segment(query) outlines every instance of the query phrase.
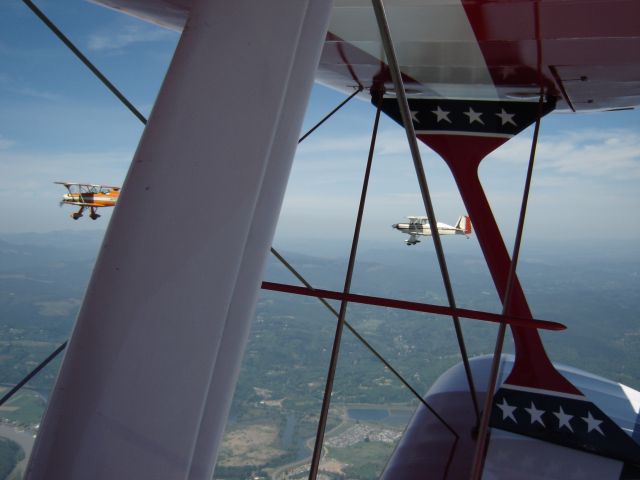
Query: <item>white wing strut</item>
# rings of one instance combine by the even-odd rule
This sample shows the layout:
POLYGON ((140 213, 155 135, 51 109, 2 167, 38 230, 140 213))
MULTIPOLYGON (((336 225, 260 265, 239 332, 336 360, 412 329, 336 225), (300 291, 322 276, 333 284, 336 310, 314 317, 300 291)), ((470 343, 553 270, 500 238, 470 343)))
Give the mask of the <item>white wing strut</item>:
POLYGON ((123 187, 118 209, 114 212, 33 452, 26 479, 211 479, 254 307, 264 262, 270 246, 292 158, 328 22, 331 0, 295 0, 218 2, 195 0, 188 22, 123 187), (167 195, 172 191, 189 191, 189 195, 167 195))
MULTIPOLYGON (((319 60, 320 49, 312 50, 310 45, 317 46, 320 28, 327 28, 330 2, 313 0, 309 3, 300 38, 300 46, 305 45, 309 54, 299 53, 295 57, 289 85, 282 109, 296 117, 291 119, 296 128, 289 128, 283 125, 275 134, 271 155, 251 224, 246 250, 251 251, 257 249, 265 255, 269 250, 276 226, 304 115, 310 84, 313 80, 319 60), (304 108, 299 108, 302 101, 304 108)), ((204 472, 213 472, 217 456, 211 455, 211 442, 215 447, 216 452, 223 435, 228 411, 231 405, 232 397, 257 299, 259 282, 262 277, 263 262, 256 262, 249 257, 244 256, 237 284, 249 283, 256 286, 250 295, 237 288, 229 312, 223 340, 214 369, 208 399, 192 464, 192 470, 189 480, 204 478, 210 480, 211 474, 205 477, 204 472), (223 416, 217 411, 224 405, 223 416), (237 337, 239 341, 226 341, 237 337), (202 469, 202 474, 196 470, 202 469)))

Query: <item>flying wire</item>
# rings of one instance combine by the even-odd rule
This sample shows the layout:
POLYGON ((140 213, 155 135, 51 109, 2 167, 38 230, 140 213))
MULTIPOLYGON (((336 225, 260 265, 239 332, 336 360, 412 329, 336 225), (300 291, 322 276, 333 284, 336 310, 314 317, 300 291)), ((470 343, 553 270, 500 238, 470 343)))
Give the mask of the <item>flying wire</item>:
POLYGON ((334 114, 359 93, 363 90, 363 86, 359 86, 353 93, 338 105, 318 122, 299 139, 297 143, 301 143, 304 140, 334 114))
POLYGON ((27 383, 53 360, 59 354, 63 351, 67 344, 67 341, 65 341, 37 366, 30 372, 19 382, 0 399, 0 406, 4 405, 4 404, 27 383))
MULTIPOLYGON (((345 320, 344 325, 379 361, 383 363, 386 368, 422 403, 457 439, 458 435, 455 431, 426 401, 390 363, 347 321, 345 320)), ((272 247, 271 252, 298 280, 311 290, 315 290, 309 282, 272 247)), ((328 310, 332 312, 334 316, 339 317, 339 313, 323 297, 316 297, 328 310)))
MULTIPOLYGON (((309 476, 309 480, 315 480, 318 472, 322 449, 324 436, 335 375, 348 302, 344 297, 341 302, 327 378, 312 458, 309 476)), ((378 102, 370 145, 355 225, 343 291, 343 295, 349 294, 350 290, 363 216, 377 134, 381 110, 381 97, 378 102)))
POLYGON ((423 201, 427 214, 434 244, 449 304, 453 312, 452 317, 464 368, 476 417, 479 422, 480 414, 476 392, 459 318, 455 312, 456 304, 440 237, 437 226, 437 222, 418 145, 404 86, 384 8, 381 0, 373 0, 373 6, 394 85, 401 115, 405 129, 423 201))
MULTIPOLYGON (((508 312, 510 307, 512 290, 516 279, 516 272, 523 232, 533 170, 544 103, 544 78, 542 72, 542 47, 540 25, 540 16, 539 5, 535 4, 533 8, 536 39, 536 58, 539 90, 539 100, 527 171, 523 193, 512 257, 508 275, 502 313, 505 316, 508 312)), ((506 325, 501 324, 498 331, 484 403, 484 409, 478 432, 471 473, 471 480, 480 480, 484 464, 490 417, 493 408, 493 398, 496 386, 499 368, 506 331, 506 325)))
POLYGON ((90 69, 93 74, 144 124, 148 121, 135 107, 101 72, 57 27, 31 0, 22 0, 25 5, 64 43, 85 66, 90 69))
MULTIPOLYGON (((493 396, 495 391, 501 357, 506 331, 506 324, 501 323, 498 330, 490 373, 481 420, 478 431, 471 474, 471 479, 479 480, 482 474, 489 424, 493 403, 493 396)), ((509 314, 511 295, 516 276, 516 271, 520 250, 533 170, 544 101, 544 96, 541 91, 538 106, 538 111, 535 124, 522 200, 513 252, 507 280, 507 285, 503 307, 502 315, 509 314)))
MULTIPOLYGON (((126 97, 71 41, 31 0, 21 0, 72 52, 125 106, 128 109, 140 120, 140 122, 146 125, 147 119, 126 97)), ((361 84, 353 93, 338 105, 317 123, 298 140, 298 144, 305 139, 354 97, 363 90, 361 84)))

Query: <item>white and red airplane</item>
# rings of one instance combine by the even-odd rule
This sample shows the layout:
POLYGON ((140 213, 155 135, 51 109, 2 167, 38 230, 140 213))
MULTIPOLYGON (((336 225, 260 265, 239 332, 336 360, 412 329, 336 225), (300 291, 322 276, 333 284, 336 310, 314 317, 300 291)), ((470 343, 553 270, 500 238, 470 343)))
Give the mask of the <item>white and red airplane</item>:
MULTIPOLYGON (((408 222, 392 224, 392 228, 396 229, 403 233, 409 234, 409 238, 404 241, 409 246, 421 243, 417 236, 432 236, 431 227, 427 216, 408 216, 408 222)), ((469 216, 460 216, 454 226, 449 225, 441 222, 437 222, 437 228, 439 235, 464 235, 468 238, 472 231, 472 225, 469 216)))
MULTIPOLYGON (((432 410, 420 406, 382 476, 395 480, 490 478, 509 479, 628 479, 640 477, 640 392, 580 370, 554 365, 546 353, 533 316, 478 177, 479 164, 491 152, 553 110, 580 112, 634 108, 640 104, 640 3, 636 0, 384 0, 336 0, 93 0, 108 7, 183 32, 127 176, 126 193, 113 214, 24 478, 30 480, 139 478, 160 480, 212 478, 247 336, 312 84, 316 81, 372 102, 405 128, 411 145, 417 138, 440 155, 452 171, 504 309, 501 322, 511 325, 516 355, 475 359, 444 374, 424 397, 432 410), (481 410, 490 423, 488 434, 477 435, 481 410), (495 391, 486 380, 498 372, 495 391)), ((343 305, 357 297, 339 292, 343 305)), ((451 300, 448 312, 455 318, 459 310, 451 300)))

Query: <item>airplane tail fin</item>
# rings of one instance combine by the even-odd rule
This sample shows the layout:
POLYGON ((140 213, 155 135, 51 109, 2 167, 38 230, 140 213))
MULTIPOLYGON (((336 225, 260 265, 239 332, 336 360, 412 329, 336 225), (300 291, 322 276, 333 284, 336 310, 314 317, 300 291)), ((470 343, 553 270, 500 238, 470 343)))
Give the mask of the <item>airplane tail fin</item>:
POLYGON ((460 216, 455 226, 456 229, 461 230, 464 234, 468 236, 472 233, 472 226, 471 221, 469 216, 460 216))

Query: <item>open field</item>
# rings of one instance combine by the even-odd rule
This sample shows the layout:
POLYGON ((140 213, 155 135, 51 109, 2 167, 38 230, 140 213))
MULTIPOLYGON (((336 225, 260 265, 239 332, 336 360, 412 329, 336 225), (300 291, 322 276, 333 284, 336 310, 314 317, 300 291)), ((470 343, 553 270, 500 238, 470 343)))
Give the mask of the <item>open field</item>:
POLYGON ((252 465, 262 465, 277 457, 282 455, 286 452, 278 447, 279 430, 277 426, 272 424, 256 424, 238 428, 226 433, 223 441, 223 445, 220 457, 219 464, 224 467, 230 467, 252 465))
POLYGON ((39 424, 46 405, 46 400, 38 393, 31 390, 23 390, 19 392, 4 405, 0 409, 0 418, 26 426, 34 426, 39 424))

